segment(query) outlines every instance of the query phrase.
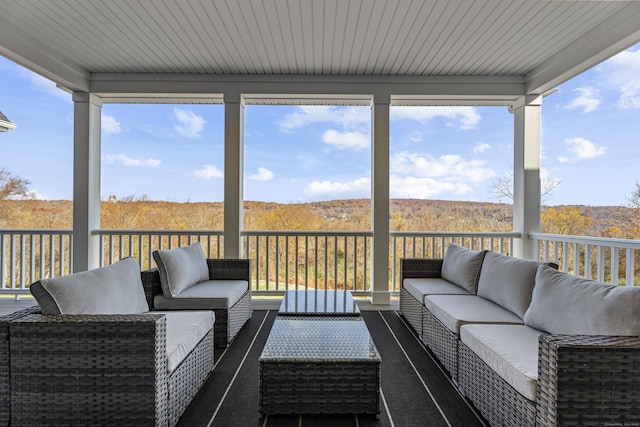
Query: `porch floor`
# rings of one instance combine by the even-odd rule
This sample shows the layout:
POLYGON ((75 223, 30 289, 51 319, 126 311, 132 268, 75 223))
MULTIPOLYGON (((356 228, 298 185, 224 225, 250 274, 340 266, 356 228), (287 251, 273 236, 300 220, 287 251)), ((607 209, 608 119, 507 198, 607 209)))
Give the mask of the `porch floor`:
POLYGON ((216 351, 216 365, 211 375, 178 423, 179 427, 214 426, 280 426, 284 427, 317 426, 347 427, 356 426, 449 426, 485 426, 484 422, 460 395, 441 369, 396 311, 363 311, 362 315, 382 357, 381 374, 381 414, 377 417, 369 415, 322 415, 266 416, 260 419, 258 411, 259 371, 258 360, 278 310, 257 310, 228 349, 216 351))

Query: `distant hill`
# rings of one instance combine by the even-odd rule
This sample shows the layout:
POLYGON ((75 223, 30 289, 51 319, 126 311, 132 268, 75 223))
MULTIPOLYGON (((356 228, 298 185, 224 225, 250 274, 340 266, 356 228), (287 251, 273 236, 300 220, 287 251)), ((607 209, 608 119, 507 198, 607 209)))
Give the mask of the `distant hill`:
MULTIPOLYGON (((503 203, 409 199, 393 199, 390 203, 390 223, 392 230, 405 231, 512 231, 513 205, 503 203)), ((292 204, 283 204, 272 202, 245 201, 245 228, 252 230, 370 230, 371 203, 370 199, 348 199, 292 204)), ((123 200, 111 199, 102 202, 102 228, 141 229, 223 229, 223 202, 180 203, 128 198, 123 200)), ((543 232, 600 236, 628 238, 636 238, 639 212, 629 207, 612 206, 558 205, 543 207, 542 220, 543 232)), ((72 202, 67 200, 48 201, 36 200, 0 200, 0 228, 72 228, 72 202)))

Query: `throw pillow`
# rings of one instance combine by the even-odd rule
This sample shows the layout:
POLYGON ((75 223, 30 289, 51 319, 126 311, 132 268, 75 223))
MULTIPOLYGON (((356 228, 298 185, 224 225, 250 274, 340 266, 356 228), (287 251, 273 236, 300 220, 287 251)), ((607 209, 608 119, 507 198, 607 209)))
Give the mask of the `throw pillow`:
POLYGON ((47 279, 42 279, 30 286, 30 290, 40 307, 43 314, 139 314, 149 310, 141 280, 140 267, 136 260, 132 258, 127 258, 111 265, 70 275, 47 279))
POLYGON ((483 261, 486 251, 479 251, 468 249, 454 243, 450 243, 443 260, 443 264, 441 270, 441 277, 465 289, 472 294, 476 294, 478 280, 483 261))
POLYGON ((188 246, 167 250, 158 250, 153 252, 153 256, 159 269, 161 286, 165 297, 169 298, 174 297, 184 290, 198 283, 209 279, 209 271, 203 249, 198 241, 188 246))
POLYGON ((508 256, 495 252, 488 252, 485 257, 480 274, 477 295, 490 300, 509 310, 522 318, 530 304, 537 270, 540 262, 508 256))
POLYGON ((533 293, 532 302, 524 317, 525 325, 554 334, 640 336, 640 287, 611 285, 574 276, 543 265, 538 268, 533 293))

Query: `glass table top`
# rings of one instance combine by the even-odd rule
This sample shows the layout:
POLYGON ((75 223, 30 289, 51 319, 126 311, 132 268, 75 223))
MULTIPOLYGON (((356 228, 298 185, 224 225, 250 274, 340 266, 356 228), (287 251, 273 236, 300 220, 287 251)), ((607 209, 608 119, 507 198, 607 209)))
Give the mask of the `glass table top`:
POLYGON ((360 310, 354 301, 350 291, 332 290, 318 290, 313 289, 309 290, 286 291, 278 313, 281 316, 291 315, 300 316, 360 316, 360 310))
POLYGON ((338 362, 342 361, 373 362, 380 362, 380 357, 364 321, 360 318, 346 318, 333 317, 327 318, 291 317, 277 317, 261 354, 260 362, 276 362, 280 361, 295 362, 338 362))

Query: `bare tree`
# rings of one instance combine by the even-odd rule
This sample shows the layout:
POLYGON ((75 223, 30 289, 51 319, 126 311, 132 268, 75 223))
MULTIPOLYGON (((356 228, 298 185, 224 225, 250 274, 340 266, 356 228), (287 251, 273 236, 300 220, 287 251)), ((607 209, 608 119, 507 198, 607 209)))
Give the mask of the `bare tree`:
POLYGON ((5 168, 0 168, 0 200, 32 199, 33 198, 28 189, 29 181, 19 177, 19 176, 13 174, 5 168))
MULTIPOLYGON (((513 191, 513 171, 509 169, 509 171, 492 182, 491 193, 494 194, 493 198, 498 199, 506 198, 507 199, 513 201, 514 196, 513 191)), ((541 201, 545 202, 551 197, 551 193, 560 185, 562 181, 554 177, 545 179, 544 177, 541 181, 541 201)))
POLYGON ((637 180, 635 183, 635 187, 631 194, 627 199, 630 204, 630 207, 635 208, 640 208, 640 184, 637 180))

